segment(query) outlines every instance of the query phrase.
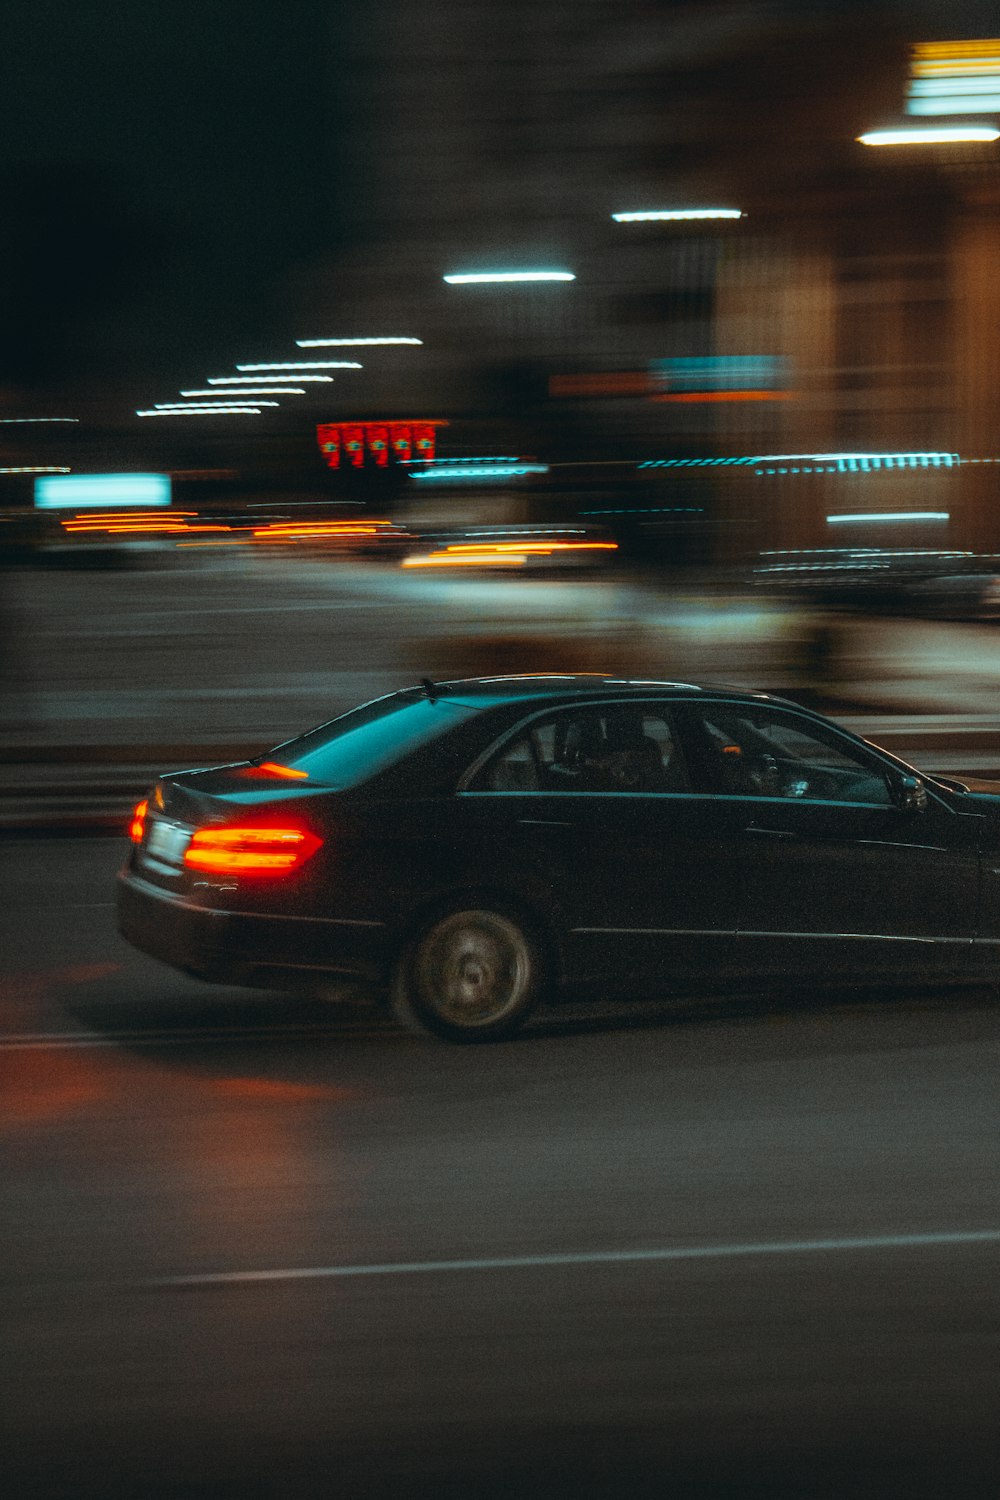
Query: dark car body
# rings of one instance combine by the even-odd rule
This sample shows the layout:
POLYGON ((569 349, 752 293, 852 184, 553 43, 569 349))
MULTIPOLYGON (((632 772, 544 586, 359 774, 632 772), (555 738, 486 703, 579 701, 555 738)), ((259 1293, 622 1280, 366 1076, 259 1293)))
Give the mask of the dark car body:
MULTIPOLYGON (((159 780, 118 883, 119 929, 142 951, 206 980, 280 988, 350 977, 383 992, 427 935, 454 912, 499 914, 488 937, 439 960, 475 986, 494 973, 511 931, 524 934, 524 952, 501 961, 531 967, 531 998, 583 991, 610 997, 804 983, 880 985, 993 981, 1000 940, 1000 798, 927 777, 819 715, 770 695, 675 683, 586 676, 531 675, 423 685, 365 705, 251 762, 175 774, 159 780), (319 844, 297 869, 277 875, 190 866, 191 850, 240 828, 266 841, 276 828, 319 844)), ((430 997, 417 1007, 420 1021, 448 1035, 463 1035, 460 1007, 442 1022, 430 997)), ((512 1030, 528 998, 511 1015, 470 1021, 469 1031, 487 1036, 512 1030)))

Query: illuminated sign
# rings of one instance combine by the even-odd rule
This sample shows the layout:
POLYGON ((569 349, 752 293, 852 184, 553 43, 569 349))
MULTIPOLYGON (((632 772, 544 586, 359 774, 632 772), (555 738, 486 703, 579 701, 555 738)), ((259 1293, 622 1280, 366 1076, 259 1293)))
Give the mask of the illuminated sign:
POLYGON ((906 113, 918 116, 959 116, 1000 113, 1000 38, 915 44, 912 50, 906 113))
POLYGON ((440 420, 411 421, 400 420, 321 423, 316 427, 317 441, 328 467, 339 470, 344 464, 358 468, 370 463, 377 467, 387 467, 392 453, 399 463, 433 459, 435 455, 436 428, 448 424, 440 420))
POLYGON ((141 473, 100 474, 49 476, 36 479, 34 487, 34 504, 39 509, 81 509, 89 508, 170 506, 171 500, 171 481, 169 475, 141 473))

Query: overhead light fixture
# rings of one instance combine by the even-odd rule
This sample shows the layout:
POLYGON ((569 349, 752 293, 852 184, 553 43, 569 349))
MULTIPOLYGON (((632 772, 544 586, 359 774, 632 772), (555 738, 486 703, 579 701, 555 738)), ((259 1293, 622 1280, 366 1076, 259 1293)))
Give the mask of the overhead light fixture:
POLYGON ((741 210, 726 208, 694 208, 690 209, 637 211, 614 213, 610 216, 617 222, 711 220, 738 220, 746 216, 741 210))
POLYGON ((422 345, 423 340, 413 337, 393 336, 385 337, 379 337, 323 338, 299 339, 295 341, 298 347, 359 346, 405 345, 422 345))
POLYGON ((870 146, 892 146, 963 143, 986 143, 996 141, 1000 136, 1000 129, 986 126, 970 125, 953 125, 955 126, 899 127, 872 130, 857 137, 858 142, 870 146))
POLYGON ((506 272, 456 273, 443 276, 443 280, 450 284, 471 284, 537 282, 570 282, 576 279, 573 273, 562 271, 508 271, 506 272))
POLYGON ((5 424, 52 423, 79 423, 81 419, 66 417, 0 417, 0 423, 5 424))
MULTIPOLYGON (((304 374, 300 375, 276 375, 269 378, 270 384, 284 383, 294 385, 302 382, 323 383, 332 383, 334 377, 318 374, 304 374)), ((259 376, 241 375, 221 377, 207 377, 207 383, 211 386, 223 385, 228 386, 255 385, 260 383, 259 376)))
POLYGON ((331 369, 335 368, 358 369, 364 368, 358 361, 307 361, 305 362, 287 362, 268 364, 240 364, 236 366, 237 370, 246 372, 291 371, 331 369))
POLYGON ((929 512, 908 511, 906 512, 887 512, 883 513, 873 512, 838 514, 827 515, 826 520, 828 524, 847 523, 866 523, 873 522, 884 523, 929 521, 934 522, 947 522, 950 518, 950 512, 929 512))

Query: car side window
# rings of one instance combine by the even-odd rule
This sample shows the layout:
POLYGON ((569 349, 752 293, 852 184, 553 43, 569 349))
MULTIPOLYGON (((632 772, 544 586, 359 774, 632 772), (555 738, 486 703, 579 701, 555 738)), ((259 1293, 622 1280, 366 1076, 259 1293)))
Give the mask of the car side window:
POLYGON ((535 723, 511 741, 481 770, 473 789, 503 792, 559 791, 564 792, 686 792, 691 789, 684 755, 674 728, 669 706, 637 704, 591 706, 564 711, 535 723))
POLYGON ((751 796, 842 802, 879 806, 893 806, 888 777, 879 764, 832 731, 787 711, 734 704, 709 704, 698 715, 695 727, 699 768, 707 789, 721 795, 751 796))

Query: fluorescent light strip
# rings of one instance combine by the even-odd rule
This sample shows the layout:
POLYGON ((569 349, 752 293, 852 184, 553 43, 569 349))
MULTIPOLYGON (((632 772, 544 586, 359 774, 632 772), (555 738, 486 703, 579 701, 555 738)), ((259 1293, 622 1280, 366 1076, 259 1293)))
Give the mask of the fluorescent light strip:
POLYGON ((160 408, 136 410, 136 415, 140 417, 173 417, 191 415, 253 414, 260 414, 260 408, 256 406, 224 406, 212 407, 192 406, 188 405, 180 408, 164 409, 160 408))
POLYGON ((746 216, 741 210, 720 208, 698 208, 700 209, 643 211, 612 213, 611 218, 617 222, 665 221, 708 220, 738 220, 746 216))
MULTIPOLYGON (((247 387, 240 387, 241 394, 249 396, 258 395, 306 395, 305 389, 293 386, 258 386, 254 385, 247 387)), ((179 395, 187 397, 197 397, 216 396, 220 394, 218 390, 213 388, 193 390, 182 390, 179 395)))
POLYGON ((577 279, 573 273, 558 271, 510 271, 512 272, 456 273, 443 276, 444 281, 450 284, 517 283, 522 282, 568 282, 577 279))
MULTIPOLYGON (((315 374, 311 375, 304 374, 302 375, 276 375, 269 378, 271 384, 285 383, 294 385, 301 382, 324 383, 333 383, 333 376, 315 374)), ((251 385, 259 384, 259 376, 243 375, 221 377, 207 377, 207 384, 211 386, 223 385, 228 386, 251 385)))
POLYGON ((909 86, 909 96, 916 97, 973 94, 989 86, 995 86, 1000 69, 1000 62, 992 68, 961 76, 939 76, 915 79, 909 86))
POLYGON ((1000 138, 1000 129, 983 126, 956 126, 952 127, 918 127, 906 129, 896 128, 869 131, 856 138, 860 143, 873 146, 944 144, 967 142, 992 142, 1000 138))
POLYGON ((1000 95, 996 91, 988 93, 942 96, 918 97, 911 95, 906 106, 906 114, 919 117, 952 116, 966 114, 1000 114, 1000 95))
POLYGON ((336 368, 355 369, 363 368, 361 363, 354 361, 308 361, 304 362, 286 362, 270 364, 240 364, 236 366, 237 370, 244 372, 254 372, 316 370, 336 368))
POLYGON ((0 424, 57 423, 79 423, 81 419, 65 417, 1 417, 0 424))
POLYGON ((882 523, 928 521, 944 522, 950 520, 950 513, 946 512, 913 512, 865 513, 854 513, 827 515, 826 520, 828 524, 847 523, 860 523, 878 522, 882 523))
POLYGON ((363 346, 406 345, 422 345, 423 341, 419 338, 409 337, 393 337, 328 338, 296 339, 297 346, 305 348, 314 347, 339 346, 352 347, 363 346))
POLYGON ((207 410, 223 408, 230 409, 240 406, 277 407, 280 403, 273 401, 260 401, 256 397, 229 401, 225 400, 217 400, 210 402, 184 402, 154 403, 155 409, 160 410, 207 410))
POLYGON ((61 466, 11 466, 9 467, 0 467, 0 474, 67 474, 71 472, 70 468, 61 466))

